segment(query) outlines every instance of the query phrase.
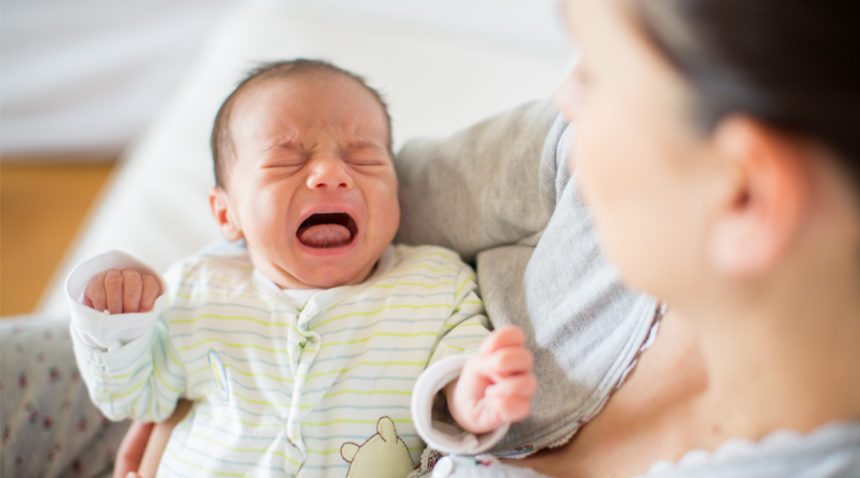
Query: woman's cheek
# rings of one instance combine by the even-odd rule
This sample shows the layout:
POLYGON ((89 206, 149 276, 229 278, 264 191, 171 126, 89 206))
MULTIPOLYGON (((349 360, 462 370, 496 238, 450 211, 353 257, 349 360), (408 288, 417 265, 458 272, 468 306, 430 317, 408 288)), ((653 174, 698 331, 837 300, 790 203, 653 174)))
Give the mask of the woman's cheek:
POLYGON ((584 199, 595 207, 599 207, 609 185, 605 184, 606 152, 598 131, 591 122, 582 122, 574 126, 571 152, 573 168, 582 194, 584 199))

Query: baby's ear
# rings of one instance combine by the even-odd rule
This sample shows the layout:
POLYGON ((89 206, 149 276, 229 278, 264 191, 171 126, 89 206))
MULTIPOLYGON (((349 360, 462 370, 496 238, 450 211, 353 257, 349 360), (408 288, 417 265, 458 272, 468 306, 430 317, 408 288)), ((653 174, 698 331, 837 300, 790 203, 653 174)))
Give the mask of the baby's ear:
POLYGON ((243 238, 241 227, 232 210, 228 196, 225 190, 217 185, 210 190, 209 200, 211 211, 218 225, 223 237, 227 240, 233 242, 243 238))

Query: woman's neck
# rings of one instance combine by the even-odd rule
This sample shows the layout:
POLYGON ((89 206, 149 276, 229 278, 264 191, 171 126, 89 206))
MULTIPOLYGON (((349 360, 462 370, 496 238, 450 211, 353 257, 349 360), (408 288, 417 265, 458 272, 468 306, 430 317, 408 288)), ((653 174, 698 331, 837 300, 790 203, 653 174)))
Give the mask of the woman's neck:
POLYGON ((806 432, 828 422, 860 418, 860 293, 860 279, 843 281, 831 276, 812 284, 804 292, 782 290, 770 294, 771 298, 741 307, 714 307, 680 312, 689 322, 701 350, 708 386, 700 401, 706 416, 721 416, 722 435, 757 439, 776 429, 785 428, 806 432))

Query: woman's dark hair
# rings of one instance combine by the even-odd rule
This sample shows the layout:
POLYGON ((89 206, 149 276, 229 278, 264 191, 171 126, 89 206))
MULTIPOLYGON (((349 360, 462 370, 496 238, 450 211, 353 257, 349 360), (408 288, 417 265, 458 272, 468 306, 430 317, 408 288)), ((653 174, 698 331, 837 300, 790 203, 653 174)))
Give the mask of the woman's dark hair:
POLYGON ((817 140, 836 154, 840 162, 854 177, 856 186, 860 187, 860 4, 855 0, 627 0, 632 4, 635 20, 649 42, 685 77, 697 95, 695 115, 701 127, 709 131, 727 114, 736 113, 746 114, 787 133, 817 140))

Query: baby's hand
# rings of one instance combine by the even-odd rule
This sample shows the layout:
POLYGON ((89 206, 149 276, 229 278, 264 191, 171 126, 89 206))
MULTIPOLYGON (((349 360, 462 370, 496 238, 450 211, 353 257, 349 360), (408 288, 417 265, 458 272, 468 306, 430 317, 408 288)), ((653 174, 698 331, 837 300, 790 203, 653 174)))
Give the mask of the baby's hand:
POLYGON ((467 361, 459 378, 446 387, 449 408, 454 418, 460 426, 471 433, 480 434, 495 430, 504 424, 523 420, 528 416, 532 399, 537 390, 537 382, 532 372, 533 360, 532 354, 524 347, 524 335, 520 328, 507 326, 497 330, 483 341, 479 354, 467 361))
POLYGON ((86 288, 84 296, 84 305, 99 311, 108 310, 110 314, 141 312, 147 312, 151 310, 156 299, 161 293, 161 283, 155 275, 135 269, 112 269, 98 274, 91 279, 86 288))

